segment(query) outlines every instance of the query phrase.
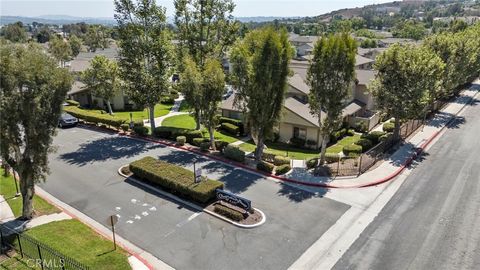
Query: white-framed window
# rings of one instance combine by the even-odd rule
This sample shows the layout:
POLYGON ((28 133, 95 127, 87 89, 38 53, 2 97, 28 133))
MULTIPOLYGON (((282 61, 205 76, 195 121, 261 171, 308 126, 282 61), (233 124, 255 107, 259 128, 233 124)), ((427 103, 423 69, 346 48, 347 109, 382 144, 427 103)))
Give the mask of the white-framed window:
POLYGON ((304 128, 294 127, 293 130, 293 138, 306 139, 307 130, 304 128))

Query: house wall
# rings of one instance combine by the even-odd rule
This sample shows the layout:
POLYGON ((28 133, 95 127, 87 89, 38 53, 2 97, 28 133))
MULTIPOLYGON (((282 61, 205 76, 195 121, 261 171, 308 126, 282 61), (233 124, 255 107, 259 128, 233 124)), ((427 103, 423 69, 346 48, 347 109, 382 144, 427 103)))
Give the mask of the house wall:
POLYGON ((306 139, 311 140, 317 142, 317 148, 322 143, 319 140, 319 128, 287 109, 286 109, 282 117, 282 119, 279 125, 279 134, 280 136, 279 140, 283 142, 288 142, 293 136, 293 130, 295 126, 301 128, 306 129, 306 139))
POLYGON ((116 94, 111 100, 112 109, 115 110, 124 110, 125 107, 124 96, 123 94, 116 94))
POLYGON ((76 101, 80 103, 80 106, 84 107, 89 105, 89 103, 88 94, 84 93, 77 93, 79 94, 75 94, 71 95, 71 98, 76 101))
POLYGON ((367 87, 364 85, 356 85, 355 88, 354 94, 354 98, 366 104, 366 108, 367 110, 371 110, 374 109, 375 105, 374 102, 373 95, 367 91, 367 87))
POLYGON ((243 116, 241 112, 234 111, 222 109, 221 111, 221 115, 224 117, 226 117, 234 119, 242 120, 243 116))

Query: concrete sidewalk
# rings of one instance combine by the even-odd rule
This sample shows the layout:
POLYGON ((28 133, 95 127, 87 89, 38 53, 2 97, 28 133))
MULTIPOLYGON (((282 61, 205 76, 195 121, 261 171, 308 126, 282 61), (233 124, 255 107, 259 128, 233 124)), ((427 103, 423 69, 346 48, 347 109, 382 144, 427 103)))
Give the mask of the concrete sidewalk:
POLYGON ((320 177, 314 176, 304 168, 298 167, 294 167, 285 177, 292 180, 315 184, 324 184, 328 186, 341 188, 350 187, 358 187, 367 186, 371 184, 380 183, 385 179, 394 177, 404 169, 416 156, 416 154, 419 150, 424 148, 442 132, 448 125, 452 128, 461 123, 462 118, 457 116, 463 109, 473 101, 480 90, 480 79, 477 79, 471 87, 461 92, 461 95, 447 105, 422 127, 420 127, 416 134, 412 136, 392 155, 378 167, 357 177, 344 177, 340 178, 320 177))
MULTIPOLYGON (((175 99, 174 104, 168 114, 160 117, 154 118, 155 122, 155 126, 158 127, 162 125, 163 120, 169 117, 177 115, 190 114, 187 112, 179 112, 180 106, 184 99, 184 95, 180 95, 179 98, 175 99)), ((144 126, 150 127, 149 119, 145 119, 147 120, 144 120, 144 126)))

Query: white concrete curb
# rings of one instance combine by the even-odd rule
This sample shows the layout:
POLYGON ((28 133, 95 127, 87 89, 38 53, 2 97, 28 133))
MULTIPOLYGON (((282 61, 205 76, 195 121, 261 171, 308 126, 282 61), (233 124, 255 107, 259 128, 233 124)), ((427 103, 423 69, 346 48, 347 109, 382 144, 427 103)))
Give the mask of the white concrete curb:
MULTIPOLYGON (((253 208, 254 210, 259 212, 263 219, 258 223, 250 225, 241 224, 226 218, 212 211, 203 208, 193 203, 184 200, 170 193, 164 191, 142 182, 134 178, 130 178, 132 181, 141 186, 154 191, 164 196, 181 203, 186 205, 200 212, 204 212, 225 221, 238 227, 248 229, 258 227, 262 225, 266 222, 266 217, 264 213, 260 210, 256 208, 253 208)), ((129 178, 129 177, 120 170, 127 165, 122 165, 117 171, 119 175, 125 178, 129 178)))

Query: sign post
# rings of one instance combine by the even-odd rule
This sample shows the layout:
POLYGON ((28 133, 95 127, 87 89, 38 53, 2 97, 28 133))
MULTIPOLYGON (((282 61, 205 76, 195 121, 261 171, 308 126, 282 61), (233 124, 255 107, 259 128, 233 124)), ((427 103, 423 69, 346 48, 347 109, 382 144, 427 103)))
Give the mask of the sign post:
POLYGON ((112 215, 107 219, 107 223, 111 226, 113 235, 114 250, 116 250, 116 244, 115 233, 115 229, 114 227, 115 225, 118 221, 118 217, 116 215, 112 215))

